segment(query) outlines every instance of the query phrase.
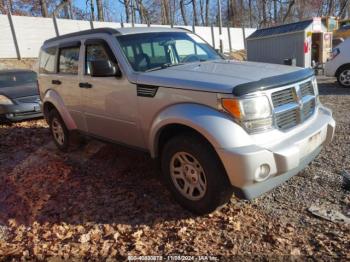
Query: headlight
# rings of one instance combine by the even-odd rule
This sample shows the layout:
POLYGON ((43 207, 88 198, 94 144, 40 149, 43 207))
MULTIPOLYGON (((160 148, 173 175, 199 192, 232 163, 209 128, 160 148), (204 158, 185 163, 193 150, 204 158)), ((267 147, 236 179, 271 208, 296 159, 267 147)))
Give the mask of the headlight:
POLYGON ((0 96, 0 104, 5 105, 9 105, 13 104, 11 100, 5 96, 1 95, 0 96))
POLYGON ((243 127, 249 132, 256 132, 272 128, 273 124, 272 115, 272 110, 268 98, 265 96, 258 96, 254 97, 240 99, 236 98, 223 98, 221 101, 222 108, 227 112, 231 114, 236 120, 240 122, 243 127))

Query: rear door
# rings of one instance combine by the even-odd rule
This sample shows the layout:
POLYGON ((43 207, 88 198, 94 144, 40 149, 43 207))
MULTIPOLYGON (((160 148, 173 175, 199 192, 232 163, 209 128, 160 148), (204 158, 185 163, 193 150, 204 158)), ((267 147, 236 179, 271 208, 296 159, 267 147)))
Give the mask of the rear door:
POLYGON ((59 46, 57 54, 57 74, 52 75, 50 85, 56 90, 57 90, 70 114, 75 122, 79 130, 86 131, 86 127, 84 118, 83 113, 83 101, 81 97, 81 90, 79 87, 79 74, 81 69, 79 66, 79 59, 81 56, 80 48, 81 44, 79 40, 75 42, 67 43, 59 46))
POLYGON ((130 83, 124 74, 119 77, 114 76, 100 77, 91 77, 91 62, 95 60, 108 60, 115 64, 119 64, 111 48, 106 39, 89 39, 84 42, 85 53, 85 62, 84 71, 80 83, 82 92, 82 96, 84 100, 84 111, 88 132, 96 136, 136 147, 144 147, 143 137, 137 124, 137 114, 138 116, 137 106, 136 85, 130 83))

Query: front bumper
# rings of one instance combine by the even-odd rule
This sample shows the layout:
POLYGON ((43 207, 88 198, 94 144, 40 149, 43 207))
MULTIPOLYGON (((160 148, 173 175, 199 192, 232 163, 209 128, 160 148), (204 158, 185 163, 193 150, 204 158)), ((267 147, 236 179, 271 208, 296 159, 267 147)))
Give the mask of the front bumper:
POLYGON ((20 104, 4 105, 0 105, 0 117, 12 121, 18 121, 40 117, 42 117, 42 113, 40 107, 38 103, 22 103, 20 104))
POLYGON ((337 69, 335 65, 334 65, 332 61, 328 61, 326 64, 325 62, 324 71, 325 76, 330 77, 335 77, 336 69, 337 69))
POLYGON ((267 147, 263 147, 256 145, 252 145, 238 148, 224 149, 216 149, 222 161, 228 175, 230 181, 235 190, 238 197, 249 199, 256 197, 270 190, 297 174, 309 164, 319 153, 324 146, 330 143, 334 135, 335 127, 335 123, 330 110, 320 107, 317 111, 314 119, 306 123, 307 127, 292 136, 287 138, 267 147), (268 179, 262 182, 256 182, 255 177, 256 170, 263 164, 269 165, 270 169, 270 175, 268 179), (314 137, 318 138, 315 144, 314 137))

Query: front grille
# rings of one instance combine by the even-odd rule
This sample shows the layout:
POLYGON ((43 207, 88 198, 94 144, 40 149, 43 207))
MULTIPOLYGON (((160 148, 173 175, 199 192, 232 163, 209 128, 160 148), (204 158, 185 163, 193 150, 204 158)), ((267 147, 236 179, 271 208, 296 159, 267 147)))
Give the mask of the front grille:
POLYGON ((26 97, 23 97, 15 99, 18 103, 38 103, 40 101, 40 97, 38 96, 30 96, 26 97))
POLYGON ((277 91, 271 94, 272 103, 274 107, 275 117, 275 123, 279 129, 286 130, 296 126, 306 120, 312 116, 315 110, 316 103, 316 99, 314 90, 312 82, 310 81, 300 84, 277 91))
POLYGON ((304 104, 302 111, 303 112, 304 120, 308 119, 313 113, 314 111, 315 106, 315 102, 313 100, 311 101, 310 101, 304 104))
POLYGON ((280 91, 274 92, 271 96, 274 107, 278 107, 282 105, 290 103, 295 101, 292 88, 288 88, 280 91))
POLYGON ((303 97, 307 96, 308 95, 314 95, 314 89, 311 81, 308 81, 308 82, 301 84, 300 83, 300 88, 302 96, 303 97))
POLYGON ((276 122, 277 126, 281 129, 288 129, 298 124, 298 113, 297 109, 295 109, 293 110, 287 111, 276 115, 276 122))

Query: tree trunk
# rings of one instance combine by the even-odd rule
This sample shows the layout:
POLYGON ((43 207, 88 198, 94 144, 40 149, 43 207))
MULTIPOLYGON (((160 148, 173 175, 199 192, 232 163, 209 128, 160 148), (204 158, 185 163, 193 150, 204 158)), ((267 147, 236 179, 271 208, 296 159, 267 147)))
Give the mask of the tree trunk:
POLYGON ((267 0, 262 0, 262 15, 263 19, 262 21, 263 27, 266 27, 267 21, 267 13, 266 15, 267 7, 266 9, 267 0))
POLYGON ((6 5, 5 0, 1 0, 0 3, 0 11, 2 14, 6 14, 6 5))
POLYGON ((124 0, 123 4, 124 6, 126 19, 126 23, 129 23, 130 21, 130 0, 124 0))
POLYGON ((102 0, 96 0, 97 6, 97 11, 98 21, 104 21, 104 17, 103 8, 102 0))
POLYGON ((248 4, 249 6, 249 24, 251 28, 253 27, 252 22, 252 0, 249 0, 248 4))
POLYGON ((206 0, 205 13, 205 25, 208 26, 209 26, 209 12, 210 0, 206 0))
POLYGON ((273 2, 274 10, 273 8, 274 14, 274 23, 277 24, 278 22, 277 11, 278 13, 277 8, 277 0, 273 0, 273 2))
POLYGON ((344 19, 346 15, 347 8, 349 5, 349 0, 341 0, 340 2, 340 6, 339 11, 337 16, 341 18, 342 19, 344 19))
POLYGON ((186 15, 186 11, 184 3, 184 0, 180 0, 180 9, 182 18, 185 26, 189 25, 188 24, 186 15))
POLYGON ((201 22, 203 26, 205 24, 204 17, 204 6, 203 1, 205 0, 201 0, 199 1, 200 7, 200 12, 201 22))
POLYGON ((333 14, 334 6, 334 1, 333 0, 329 0, 328 5, 327 11, 327 15, 330 16, 333 14))
POLYGON ((94 7, 94 1, 92 0, 90 0, 90 14, 91 18, 90 16, 91 21, 94 21, 95 20, 94 7))
POLYGON ((192 0, 193 14, 193 21, 195 26, 198 26, 198 22, 197 11, 197 7, 196 0, 192 0))
POLYGON ((293 5, 294 7, 295 1, 296 0, 290 0, 289 3, 287 10, 283 18, 282 22, 285 23, 286 20, 289 16, 291 12, 293 5))
POLYGON ((169 4, 168 0, 162 0, 161 5, 162 9, 161 7, 162 17, 162 24, 170 24, 170 20, 169 16, 170 18, 169 9, 169 4))
POLYGON ((64 16, 64 17, 68 19, 72 19, 73 18, 71 7, 71 0, 66 0, 66 4, 63 6, 64 16))
POLYGON ((13 4, 13 0, 8 0, 8 6, 7 6, 10 10, 12 14, 14 11, 13 4))
POLYGON ((41 13, 43 17, 48 17, 48 11, 47 7, 46 0, 40 0, 41 13))

